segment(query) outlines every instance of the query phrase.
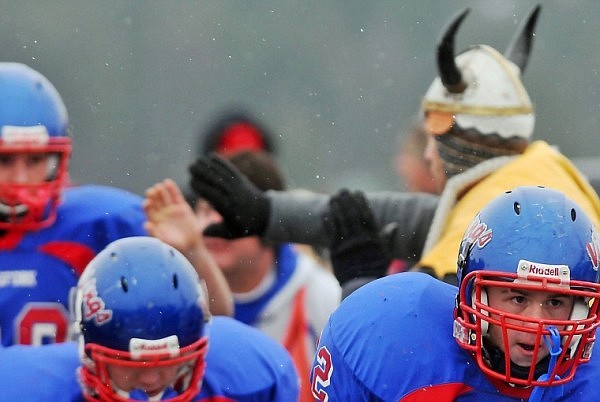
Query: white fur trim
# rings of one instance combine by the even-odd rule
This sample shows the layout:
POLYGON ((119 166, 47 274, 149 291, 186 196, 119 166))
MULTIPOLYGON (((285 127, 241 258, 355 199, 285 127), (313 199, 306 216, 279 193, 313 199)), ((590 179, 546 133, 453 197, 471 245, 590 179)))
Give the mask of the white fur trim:
POLYGON ((514 159, 517 156, 503 156, 484 161, 460 174, 454 176, 448 180, 441 195, 432 221, 423 250, 422 255, 424 255, 430 251, 439 239, 443 230, 446 225, 448 217, 452 209, 456 204, 458 195, 467 187, 474 184, 514 159))

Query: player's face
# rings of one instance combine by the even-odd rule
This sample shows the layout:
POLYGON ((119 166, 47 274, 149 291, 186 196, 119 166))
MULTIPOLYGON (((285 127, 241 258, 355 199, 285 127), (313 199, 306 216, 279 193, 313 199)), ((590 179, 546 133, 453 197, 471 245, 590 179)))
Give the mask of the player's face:
POLYGON ((177 378, 180 366, 179 365, 158 367, 151 367, 145 368, 108 365, 107 367, 108 373, 116 388, 122 391, 129 392, 136 389, 144 391, 150 398, 159 395, 166 387, 171 386, 177 378))
MULTIPOLYGON (((252 271, 252 266, 260 262, 265 249, 259 237, 255 236, 240 238, 241 239, 227 240, 222 238, 212 237, 204 237, 205 244, 215 261, 224 274, 229 278, 239 275, 249 275, 252 271)), ((200 227, 201 231, 211 224, 223 221, 221 215, 205 201, 199 200, 196 205, 195 213, 200 223, 200 227)))
POLYGON ((48 168, 49 154, 45 153, 27 153, 0 153, 0 182, 8 183, 31 184, 35 184, 42 183, 47 178, 48 172, 48 168))
POLYGON ((413 155, 407 153, 403 154, 399 154, 396 160, 396 167, 398 175, 400 176, 406 185, 408 191, 412 191, 434 193, 438 193, 438 187, 431 173, 431 170, 428 163, 424 160, 423 155, 413 155))
POLYGON ((439 154, 436 141, 433 135, 429 134, 428 136, 427 143, 424 154, 424 159, 429 165, 431 175, 436 186, 437 193, 441 194, 445 185, 447 178, 445 174, 443 165, 442 160, 439 154))
MULTIPOLYGON (((566 320, 570 317, 574 302, 573 297, 561 294, 556 294, 549 292, 537 292, 514 289, 491 287, 487 289, 488 303, 490 307, 510 313, 535 318, 553 320, 566 320)), ((535 345, 536 331, 529 333, 513 330, 508 330, 508 346, 512 362, 523 367, 531 366, 535 345)), ((499 326, 490 326, 489 335, 493 344, 505 352, 502 330, 499 326)), ((550 353, 541 339, 541 345, 536 364, 550 353)), ((511 319, 506 322, 528 327, 537 328, 535 324, 517 320, 511 319)))

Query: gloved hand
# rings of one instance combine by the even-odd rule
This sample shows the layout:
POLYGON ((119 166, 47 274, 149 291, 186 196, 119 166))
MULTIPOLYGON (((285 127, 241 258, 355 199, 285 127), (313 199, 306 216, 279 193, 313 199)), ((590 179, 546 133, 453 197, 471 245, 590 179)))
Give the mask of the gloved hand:
POLYGON ((208 226, 204 231, 204 235, 231 239, 254 235, 262 236, 266 229, 270 213, 270 203, 266 195, 253 184, 235 167, 231 163, 215 154, 197 159, 189 168, 191 175, 190 184, 192 189, 201 197, 209 202, 223 218, 223 222, 208 226))
POLYGON ((367 277, 376 278, 384 276, 390 264, 391 259, 379 234, 378 228, 366 198, 361 191, 351 192, 345 188, 330 198, 330 215, 324 218, 324 226, 331 240, 330 255, 335 276, 342 285, 349 280, 360 277, 367 277))

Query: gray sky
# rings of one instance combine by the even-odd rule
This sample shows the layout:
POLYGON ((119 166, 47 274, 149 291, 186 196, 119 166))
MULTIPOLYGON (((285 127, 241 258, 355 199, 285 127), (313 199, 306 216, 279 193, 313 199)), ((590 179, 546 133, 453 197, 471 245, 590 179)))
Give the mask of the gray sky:
MULTIPOLYGON (((397 138, 419 107, 420 100, 435 75, 434 53, 437 36, 451 15, 468 5, 472 9, 457 37, 457 51, 482 42, 503 51, 522 18, 537 4, 528 0, 287 1, 81 1, 4 1, 0 18, 3 60, 25 62, 46 75, 62 93, 70 114, 75 148, 70 170, 75 181, 116 185, 140 193, 157 181, 169 176, 181 183, 187 182, 187 165, 193 160, 199 133, 219 111, 238 104, 261 118, 277 135, 280 162, 292 186, 330 192, 342 186, 372 190, 401 189, 391 165, 397 138)), ((534 139, 546 139, 571 157, 597 157, 600 144, 598 132, 600 51, 600 2, 593 0, 548 0, 544 1, 531 58, 523 79, 539 114, 534 139)))

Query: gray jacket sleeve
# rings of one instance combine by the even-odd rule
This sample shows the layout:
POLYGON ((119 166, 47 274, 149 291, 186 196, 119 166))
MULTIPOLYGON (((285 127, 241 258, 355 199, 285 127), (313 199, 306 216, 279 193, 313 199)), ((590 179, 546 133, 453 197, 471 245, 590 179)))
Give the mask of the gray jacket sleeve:
MULTIPOLYGON (((391 254, 395 258, 414 261, 419 258, 440 197, 431 194, 403 192, 373 192, 366 194, 382 234, 391 254)), ((300 190, 281 192, 271 190, 267 192, 271 205, 271 212, 265 238, 275 241, 301 243, 317 246, 325 247, 329 246, 329 240, 323 225, 323 221, 329 213, 329 195, 321 194, 300 190)))

